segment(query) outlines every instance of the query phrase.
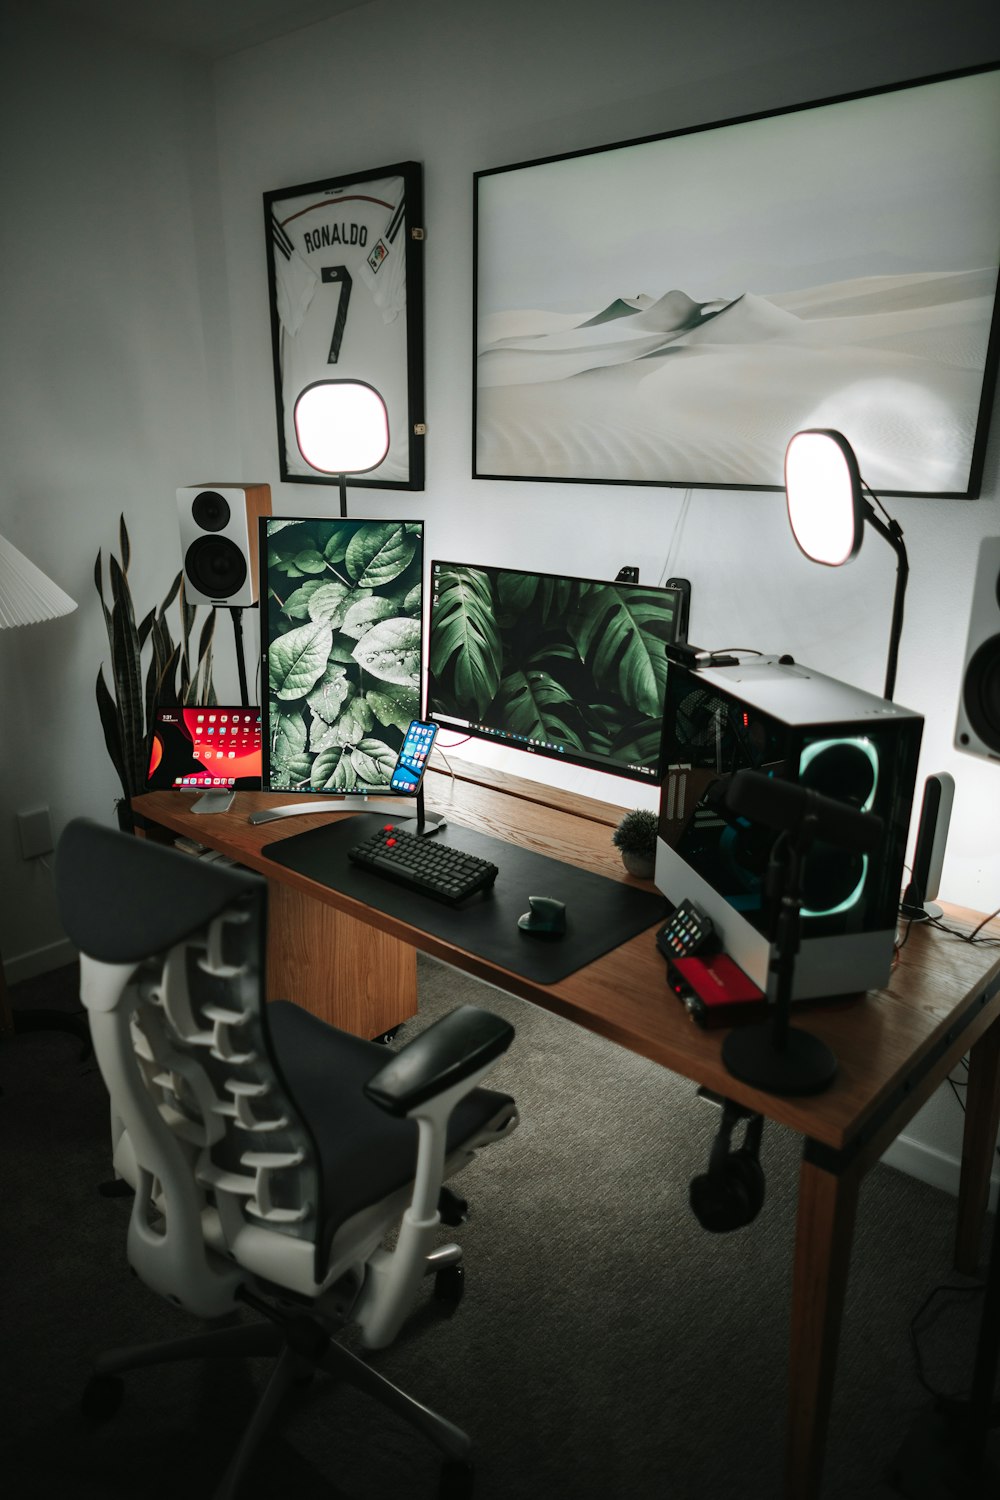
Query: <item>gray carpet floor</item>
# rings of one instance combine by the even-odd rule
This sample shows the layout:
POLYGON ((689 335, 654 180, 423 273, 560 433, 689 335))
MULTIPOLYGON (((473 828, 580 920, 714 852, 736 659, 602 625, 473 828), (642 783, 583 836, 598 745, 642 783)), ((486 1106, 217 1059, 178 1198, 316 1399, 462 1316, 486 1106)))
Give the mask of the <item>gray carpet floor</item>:
MULTIPOLYGON (((767 1201, 753 1225, 723 1237, 703 1232, 688 1208, 688 1181, 705 1168, 719 1115, 683 1080, 524 1002, 421 958, 421 1015, 400 1032, 397 1045, 458 1003, 475 1003, 511 1019, 518 1035, 489 1082, 516 1095, 523 1120, 510 1140, 484 1152, 455 1184, 470 1200, 471 1220, 454 1233, 464 1246, 468 1280, 462 1307, 446 1319, 426 1295, 394 1346, 367 1357, 385 1374, 471 1431, 476 1444, 477 1500, 592 1500, 613 1495, 638 1500, 775 1500, 780 1495, 797 1140, 774 1126, 764 1130, 767 1201)), ((184 1334, 194 1325, 129 1276, 124 1253, 129 1200, 101 1196, 97 1186, 110 1177, 106 1096, 94 1065, 68 1034, 22 1033, 0 1048, 0 1327, 0 1491, 11 1500, 127 1500, 210 1496, 265 1375, 262 1365, 169 1365, 128 1375, 126 1403, 109 1425, 88 1428, 77 1409, 92 1357, 103 1348, 184 1334)), ((915 1329, 923 1378, 938 1391, 959 1393, 970 1379, 979 1308, 974 1282, 951 1272, 954 1200, 881 1165, 863 1189, 836 1392, 823 1500, 892 1500, 888 1474, 902 1441, 933 1409, 911 1342, 911 1322, 933 1289, 943 1283, 957 1290, 936 1296, 915 1329)), ((306 1389, 263 1448, 245 1499, 385 1500, 435 1495, 438 1461, 419 1436, 356 1392, 320 1378, 306 1389)), ((73 1005, 71 970, 17 987, 15 1003, 73 1005)))

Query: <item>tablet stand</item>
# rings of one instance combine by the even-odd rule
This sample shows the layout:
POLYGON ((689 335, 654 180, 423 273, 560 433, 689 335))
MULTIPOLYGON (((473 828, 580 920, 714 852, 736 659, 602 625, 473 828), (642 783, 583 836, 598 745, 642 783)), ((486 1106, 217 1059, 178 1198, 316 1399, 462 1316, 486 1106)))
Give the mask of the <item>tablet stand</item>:
POLYGON ((199 814, 219 813, 229 811, 236 793, 233 788, 220 789, 207 790, 191 805, 191 812, 199 814))

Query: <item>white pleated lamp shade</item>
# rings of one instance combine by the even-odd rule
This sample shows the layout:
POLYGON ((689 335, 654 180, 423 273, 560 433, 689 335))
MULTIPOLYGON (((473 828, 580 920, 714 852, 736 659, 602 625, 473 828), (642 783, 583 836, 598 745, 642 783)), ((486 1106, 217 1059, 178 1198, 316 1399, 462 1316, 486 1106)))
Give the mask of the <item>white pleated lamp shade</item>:
POLYGON ((77 603, 6 539, 0 536, 0 629, 31 624, 68 614, 77 607, 77 603))

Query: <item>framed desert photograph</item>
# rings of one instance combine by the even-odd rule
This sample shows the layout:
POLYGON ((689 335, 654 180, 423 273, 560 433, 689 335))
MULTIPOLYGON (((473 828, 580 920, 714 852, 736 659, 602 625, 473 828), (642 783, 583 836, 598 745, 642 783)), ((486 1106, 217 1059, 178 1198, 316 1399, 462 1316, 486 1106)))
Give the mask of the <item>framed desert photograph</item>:
POLYGON ((295 400, 307 386, 322 380, 358 380, 374 387, 387 405, 389 449, 379 466, 351 479, 352 485, 417 490, 424 485, 423 376, 423 247, 422 172, 418 163, 404 162, 367 172, 332 178, 266 193, 264 203, 280 471, 283 481, 336 485, 337 479, 310 466, 299 451, 294 422, 295 400))
POLYGON ((970 497, 979 491, 997 360, 997 277, 1000 249, 1000 68, 992 66, 475 174, 475 277, 474 476, 479 477, 780 490, 786 443, 802 427, 839 429, 854 447, 865 480, 878 494, 970 497))

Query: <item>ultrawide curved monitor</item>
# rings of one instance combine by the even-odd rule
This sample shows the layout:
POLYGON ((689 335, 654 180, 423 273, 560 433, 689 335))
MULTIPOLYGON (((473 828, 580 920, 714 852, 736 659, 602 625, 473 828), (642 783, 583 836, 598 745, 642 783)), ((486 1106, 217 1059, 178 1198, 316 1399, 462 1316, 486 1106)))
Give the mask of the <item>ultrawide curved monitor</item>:
POLYGON ((431 565, 427 714, 441 726, 526 752, 655 785, 659 774, 661 730, 667 671, 666 646, 680 639, 687 597, 683 590, 435 560, 431 565))

